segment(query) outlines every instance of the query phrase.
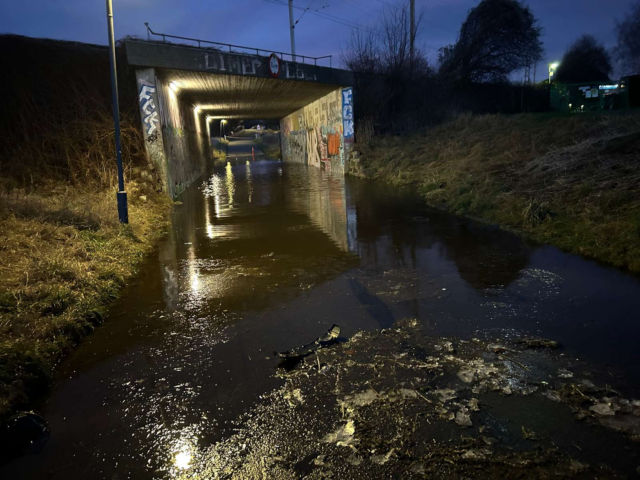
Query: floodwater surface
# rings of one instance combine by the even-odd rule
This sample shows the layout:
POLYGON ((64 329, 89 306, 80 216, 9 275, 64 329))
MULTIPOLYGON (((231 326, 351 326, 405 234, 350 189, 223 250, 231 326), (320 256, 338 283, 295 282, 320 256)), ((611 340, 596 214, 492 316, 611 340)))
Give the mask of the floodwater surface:
POLYGON ((283 383, 275 374, 279 361, 273 354, 310 342, 338 323, 346 339, 360 330, 386 329, 402 318, 416 318, 426 333, 461 338, 500 338, 534 334, 562 342, 566 354, 609 370, 612 384, 624 385, 630 394, 640 375, 636 344, 639 335, 640 283, 637 277, 548 247, 528 244, 514 235, 428 208, 414 192, 365 180, 339 177, 311 167, 241 158, 209 174, 205 180, 184 192, 171 217, 171 230, 109 313, 108 320, 60 366, 54 390, 39 410, 51 426, 51 438, 39 455, 20 458, 0 468, 1 478, 48 479, 82 479, 169 478, 210 446, 230 435, 260 398, 283 383))

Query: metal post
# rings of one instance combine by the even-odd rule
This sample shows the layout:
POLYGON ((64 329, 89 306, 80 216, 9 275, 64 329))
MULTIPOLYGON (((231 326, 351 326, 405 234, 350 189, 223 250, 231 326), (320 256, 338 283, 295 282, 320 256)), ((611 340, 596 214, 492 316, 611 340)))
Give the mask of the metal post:
POLYGON ((410 0, 410 67, 411 71, 413 70, 414 56, 414 50, 416 33, 415 14, 415 0, 410 0))
POLYGON ((289 0, 288 5, 289 3, 289 11, 290 33, 291 45, 292 61, 296 62, 295 38, 295 26, 293 16, 293 0, 289 0))
POLYGON ((113 115, 115 130, 115 140, 117 160, 118 182, 118 188, 117 197, 119 221, 126 224, 128 223, 128 213, 127 196, 124 187, 123 169, 121 151, 121 135, 120 130, 119 107, 116 59, 115 49, 112 0, 106 0, 108 31, 109 39, 112 94, 112 99, 113 115))

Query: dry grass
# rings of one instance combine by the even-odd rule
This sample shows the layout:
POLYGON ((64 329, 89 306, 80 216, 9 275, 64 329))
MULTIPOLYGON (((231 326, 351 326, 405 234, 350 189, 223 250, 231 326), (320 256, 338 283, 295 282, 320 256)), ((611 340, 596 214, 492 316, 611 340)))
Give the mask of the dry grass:
POLYGON ((229 144, 229 140, 218 139, 212 149, 212 152, 214 161, 225 162, 227 158, 229 144))
POLYGON ((564 249, 638 271, 640 267, 640 114, 616 114, 569 116, 553 114, 536 114, 509 116, 464 116, 427 131, 425 135, 376 139, 362 150, 366 175, 401 184, 416 183, 429 203, 447 208, 458 214, 480 218, 523 233, 539 241, 554 244, 564 249))
POLYGON ((128 278, 135 274, 138 263, 153 247, 166 222, 165 215, 169 202, 162 196, 150 192, 147 202, 139 200, 140 184, 130 183, 128 187, 130 198, 130 226, 121 226, 118 221, 114 189, 94 193, 73 189, 53 189, 39 195, 3 194, 0 199, 0 418, 17 406, 27 403, 32 395, 40 393, 47 385, 53 366, 78 340, 102 322, 105 308, 118 294, 128 278))
POLYGON ((157 192, 158 183, 153 166, 148 165, 141 133, 135 86, 131 70, 120 62, 122 149, 130 211, 130 226, 123 226, 118 223, 115 190, 116 170, 108 55, 104 47, 5 35, 0 35, 0 45, 6 65, 0 74, 0 89, 4 94, 0 120, 0 420, 16 408, 26 407, 34 396, 46 390, 54 366, 78 340, 102 322, 106 306, 118 296, 120 290, 163 231, 170 201, 157 192))

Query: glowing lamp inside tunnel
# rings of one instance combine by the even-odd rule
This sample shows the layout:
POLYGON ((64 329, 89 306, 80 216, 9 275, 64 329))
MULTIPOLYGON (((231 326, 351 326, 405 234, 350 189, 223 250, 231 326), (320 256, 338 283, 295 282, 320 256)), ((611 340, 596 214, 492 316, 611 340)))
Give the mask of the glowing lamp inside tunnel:
POLYGON ((199 113, 201 111, 201 107, 198 105, 194 107, 194 111, 195 113, 199 113))
POLYGON ((178 92, 180 87, 178 83, 174 82, 171 82, 169 86, 174 93, 176 93, 178 92))

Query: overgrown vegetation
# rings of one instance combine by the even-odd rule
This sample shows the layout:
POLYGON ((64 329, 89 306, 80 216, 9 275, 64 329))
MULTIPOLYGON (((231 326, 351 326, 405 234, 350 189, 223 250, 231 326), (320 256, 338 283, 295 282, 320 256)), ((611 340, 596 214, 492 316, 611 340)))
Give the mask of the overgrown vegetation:
POLYGON ((531 238, 616 265, 640 272, 640 114, 572 115, 555 114, 489 115, 481 116, 463 115, 450 122, 409 137, 384 137, 375 139, 367 146, 359 144, 365 175, 399 184, 416 184, 430 204, 446 208, 457 214, 476 217, 525 234, 531 238))
MULTIPOLYGON (((531 72, 542 57, 541 27, 527 6, 516 0, 483 0, 469 10, 455 43, 439 50, 439 63, 430 64, 424 50, 417 45, 411 49, 411 32, 406 4, 397 8, 387 7, 375 33, 364 34, 360 31, 354 31, 342 59, 344 65, 356 73, 355 95, 356 138, 367 140, 377 134, 394 134, 414 132, 427 126, 441 123, 457 112, 490 113, 514 113, 547 111, 549 107, 549 85, 509 81, 519 72, 531 72)), ((420 31, 422 15, 418 15, 417 27, 420 31)))
POLYGON ((227 158, 229 143, 229 141, 225 139, 217 139, 215 145, 214 144, 212 150, 214 161, 225 162, 227 158))
POLYGON ((53 368, 77 341, 103 321, 107 306, 118 294, 163 230, 170 201, 157 191, 160 184, 153 165, 147 165, 132 74, 121 57, 120 66, 122 149, 130 211, 130 226, 118 224, 115 190, 116 178, 114 137, 107 49, 99 46, 9 36, 0 36, 0 47, 5 65, 0 76, 0 87, 4 94, 0 125, 0 420, 46 390, 53 368))

